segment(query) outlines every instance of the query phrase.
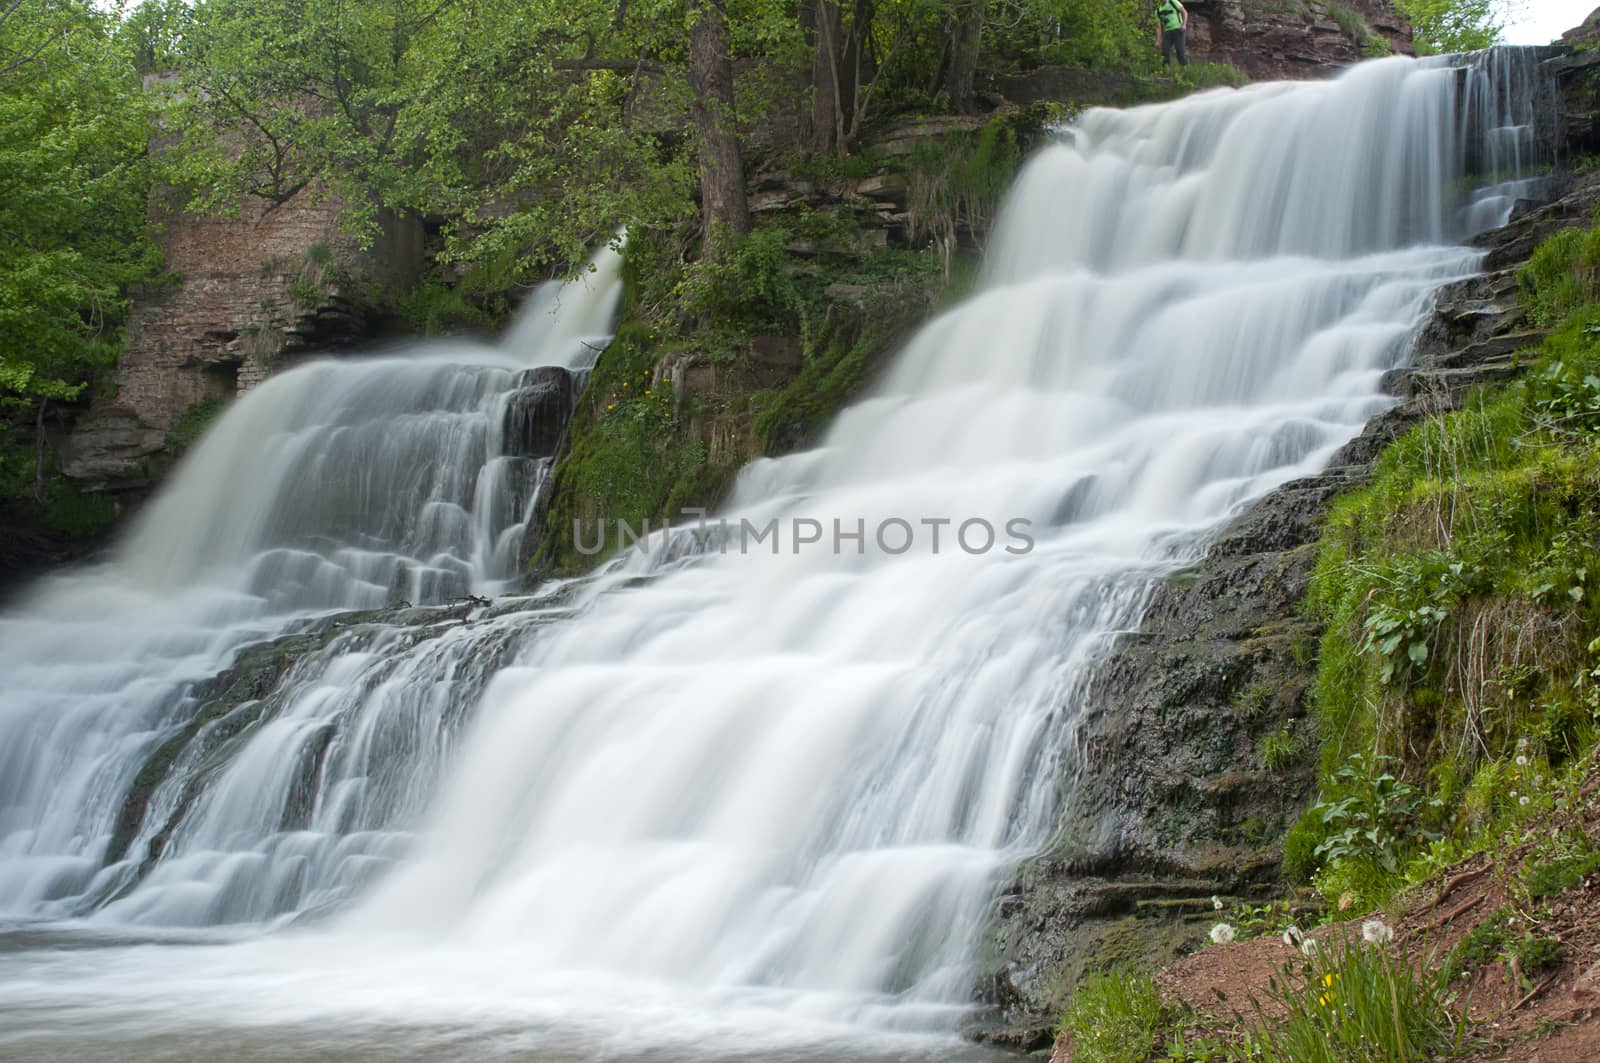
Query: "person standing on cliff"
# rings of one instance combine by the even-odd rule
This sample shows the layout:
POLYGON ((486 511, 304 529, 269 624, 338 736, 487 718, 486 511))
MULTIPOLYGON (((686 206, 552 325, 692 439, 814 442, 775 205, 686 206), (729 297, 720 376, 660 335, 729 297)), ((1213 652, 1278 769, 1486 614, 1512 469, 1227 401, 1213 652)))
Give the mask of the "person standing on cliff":
POLYGON ((1187 64, 1185 42, 1188 14, 1180 0, 1159 0, 1156 10, 1158 21, 1157 43, 1162 51, 1164 64, 1170 68, 1174 51, 1180 66, 1186 68, 1187 64))

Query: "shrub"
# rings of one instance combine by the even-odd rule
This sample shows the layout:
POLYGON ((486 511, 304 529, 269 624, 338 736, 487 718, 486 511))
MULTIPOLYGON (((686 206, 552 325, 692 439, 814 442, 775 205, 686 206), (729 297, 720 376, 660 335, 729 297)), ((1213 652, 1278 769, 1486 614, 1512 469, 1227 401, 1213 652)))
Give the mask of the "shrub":
POLYGON ((1363 861, 1392 876, 1400 873, 1403 855, 1417 842, 1433 840, 1437 835, 1419 826, 1421 812, 1440 806, 1438 801, 1427 798, 1423 791, 1383 769, 1388 758, 1368 758, 1356 753, 1330 779, 1333 795, 1317 804, 1325 836, 1314 853, 1326 862, 1363 861))

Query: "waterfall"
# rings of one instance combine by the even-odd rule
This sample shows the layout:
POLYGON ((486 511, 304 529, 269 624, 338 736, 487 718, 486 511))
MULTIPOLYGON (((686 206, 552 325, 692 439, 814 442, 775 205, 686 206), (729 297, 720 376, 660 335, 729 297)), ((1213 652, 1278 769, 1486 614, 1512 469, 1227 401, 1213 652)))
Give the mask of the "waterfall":
MULTIPOLYGON (((193 683, 223 671, 241 646, 303 630, 328 611, 441 603, 469 593, 492 594, 515 578, 523 525, 551 458, 517 439, 519 399, 568 371, 583 371, 604 343, 620 292, 620 257, 608 249, 580 279, 539 289, 502 345, 443 340, 383 357, 319 361, 272 378, 240 400, 182 463, 106 564, 46 581, 0 621, 0 667, 8 679, 0 700, 0 915, 33 918, 81 914, 116 896, 139 866, 116 826, 138 792, 164 780, 168 790, 152 795, 150 822, 132 847, 136 856, 165 825, 154 814, 195 802, 183 773, 210 770, 205 756, 234 749, 220 737, 241 725, 237 716, 202 727, 204 704, 193 683), (167 778, 141 779, 141 770, 176 736, 199 730, 167 778)), ((264 838, 283 818, 282 791, 274 808, 267 794, 248 795, 264 838)), ((269 734, 290 725, 277 718, 255 733, 228 774, 246 771, 269 734)), ((197 804, 195 816, 227 819, 233 803, 197 804)), ((256 905, 242 911, 243 918, 264 917, 277 909, 256 905)), ((299 894, 278 892, 276 905, 293 904, 299 894)), ((345 837, 343 849, 360 849, 362 842, 345 837)))
POLYGON ((158 1030, 373 1029, 434 1058, 537 1045, 542 1058, 801 1053, 796 1046, 843 1038, 853 1058, 911 1051, 873 1038, 948 1031, 969 1011, 979 937, 997 882, 1047 838, 1087 674, 1164 575, 1203 551, 1208 531, 1277 485, 1318 469, 1390 401, 1379 379, 1403 361, 1438 285, 1474 273, 1463 239, 1504 219, 1526 188, 1494 138, 1515 146, 1520 100, 1491 81, 1517 61, 1379 60, 1326 83, 1262 84, 1129 111, 1091 110, 1021 173, 998 220, 979 293, 926 325, 813 452, 755 462, 721 515, 656 536, 591 576, 470 612, 352 616, 331 627, 325 613, 505 588, 489 473, 512 362, 477 349, 368 363, 325 363, 272 380, 228 413, 108 567, 51 583, 4 621, 5 666, 19 678, 0 709, 0 912, 86 933, 306 924, 242 943, 0 952, 0 1043, 45 1051, 91 1005, 125 1045, 158 1030), (251 641, 227 681, 279 659, 245 699, 226 705, 206 677, 251 641))

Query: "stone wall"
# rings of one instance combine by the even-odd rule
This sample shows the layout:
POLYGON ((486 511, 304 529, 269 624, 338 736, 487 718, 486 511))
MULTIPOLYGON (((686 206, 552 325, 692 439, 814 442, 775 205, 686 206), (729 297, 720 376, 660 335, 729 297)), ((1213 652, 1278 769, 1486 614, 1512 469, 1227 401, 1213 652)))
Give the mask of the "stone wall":
POLYGON ((151 460, 166 449, 171 429, 191 410, 208 401, 230 399, 260 382, 268 373, 307 352, 340 348, 371 334, 374 316, 368 293, 373 284, 405 286, 417 276, 424 260, 421 225, 389 220, 375 246, 364 250, 338 226, 339 201, 307 189, 279 205, 248 197, 233 216, 197 216, 176 210, 171 192, 158 193, 150 209, 160 227, 157 239, 177 283, 140 292, 128 317, 126 342, 113 377, 113 394, 95 401, 59 446, 61 473, 83 488, 102 490, 144 486, 156 469, 151 460))

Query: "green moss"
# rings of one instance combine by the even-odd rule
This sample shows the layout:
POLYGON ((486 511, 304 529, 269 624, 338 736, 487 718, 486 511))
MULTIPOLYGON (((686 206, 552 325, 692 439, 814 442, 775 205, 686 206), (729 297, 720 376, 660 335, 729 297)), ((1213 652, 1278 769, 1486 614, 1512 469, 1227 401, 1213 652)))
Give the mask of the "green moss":
POLYGON ((755 434, 763 453, 785 452, 814 442, 833 415, 863 388, 882 355, 923 319, 928 307, 927 290, 916 285, 874 292, 860 308, 840 307, 822 323, 814 351, 804 361, 797 377, 781 390, 756 397, 755 434))
POLYGON ((657 349, 648 326, 635 322, 623 325, 598 360, 569 432, 569 446, 555 471, 544 553, 539 562, 557 574, 579 573, 616 551, 623 542, 617 532, 619 521, 630 529, 659 528, 679 518, 685 506, 714 504, 738 468, 735 462, 712 462, 705 443, 689 428, 687 411, 675 409, 670 391, 651 387, 657 349))
POLYGON ((166 443, 169 448, 176 451, 186 450, 198 440, 226 408, 227 402, 220 397, 210 397, 193 403, 183 411, 168 430, 166 443))

